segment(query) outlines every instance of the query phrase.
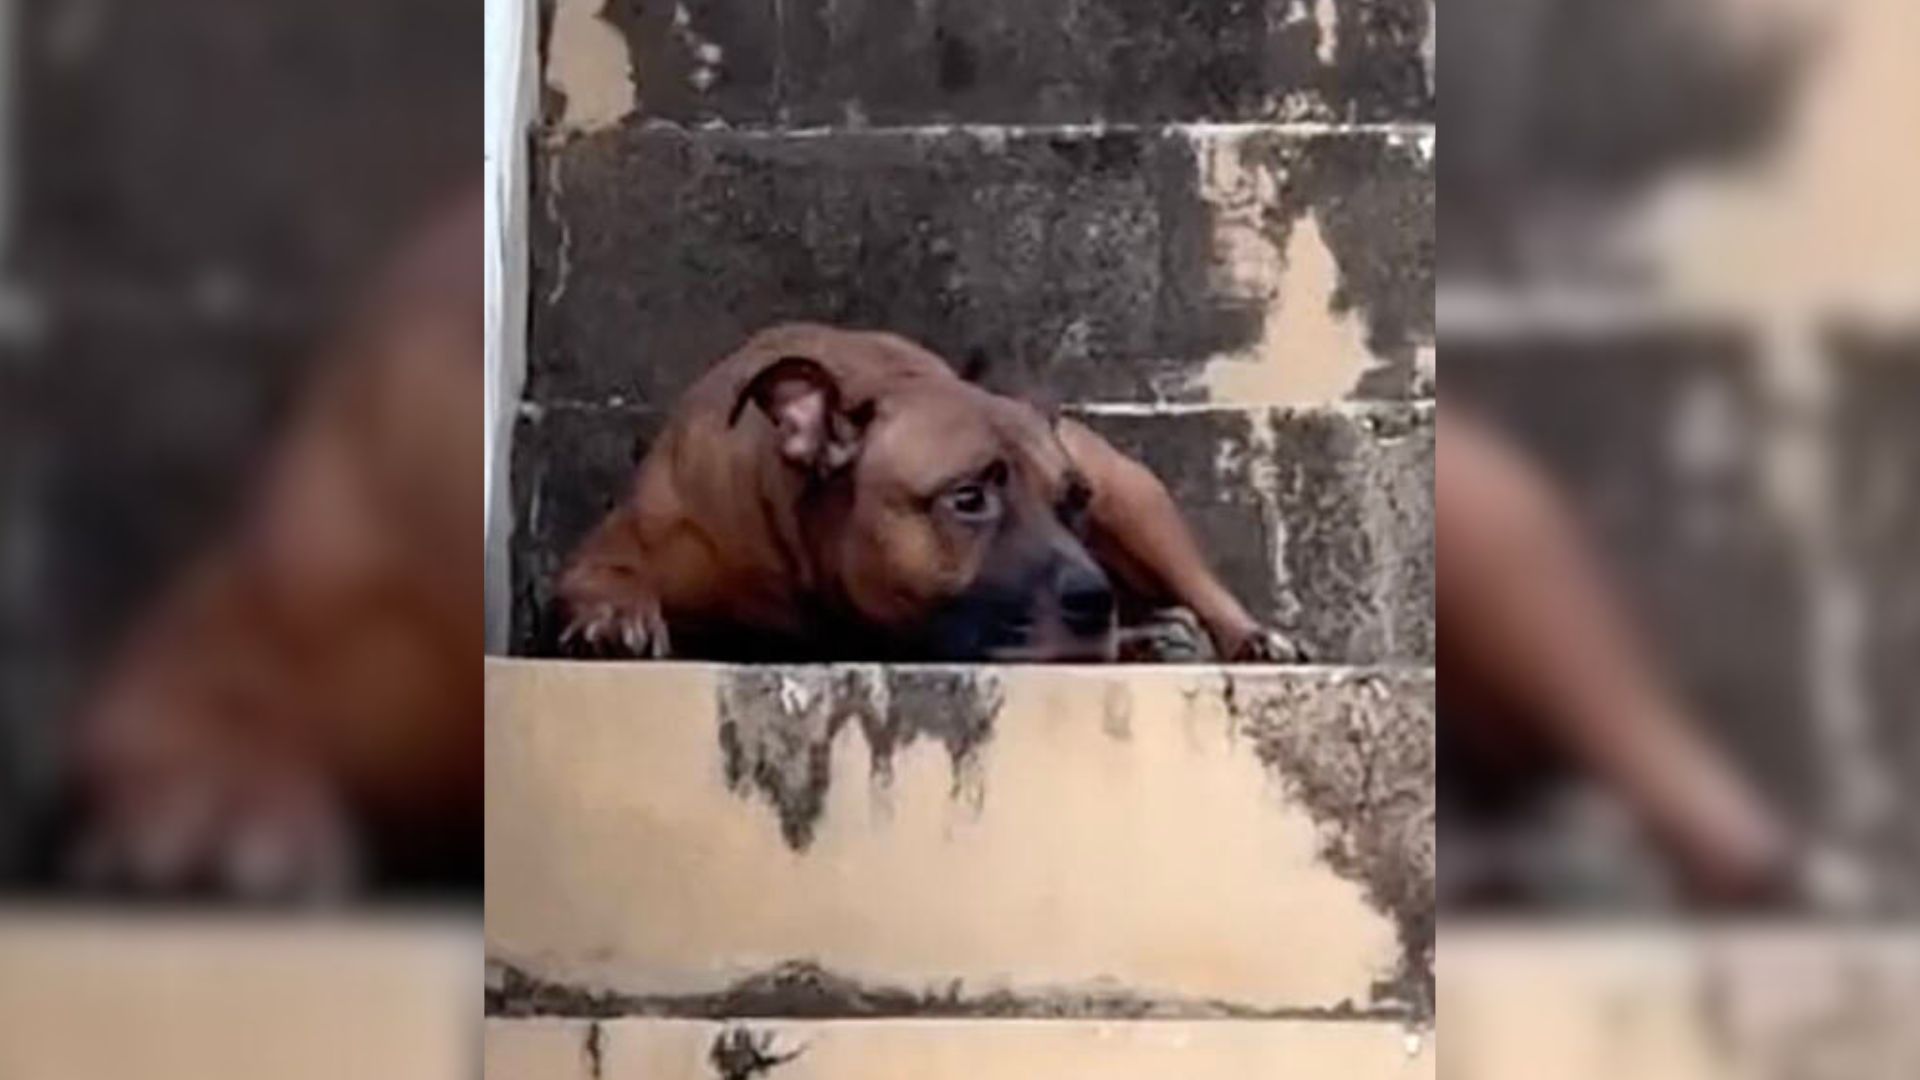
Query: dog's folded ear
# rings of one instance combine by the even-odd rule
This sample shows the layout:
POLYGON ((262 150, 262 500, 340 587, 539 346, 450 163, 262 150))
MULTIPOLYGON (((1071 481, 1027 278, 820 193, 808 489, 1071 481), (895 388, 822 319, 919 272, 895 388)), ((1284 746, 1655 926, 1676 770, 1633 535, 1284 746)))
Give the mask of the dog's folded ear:
POLYGON ((852 410, 845 409, 839 382, 821 363, 803 356, 784 356, 760 371, 742 388, 730 412, 729 425, 736 424, 749 403, 757 407, 776 428, 779 454, 789 464, 820 476, 846 466, 858 453, 866 424, 872 415, 872 402, 852 410))

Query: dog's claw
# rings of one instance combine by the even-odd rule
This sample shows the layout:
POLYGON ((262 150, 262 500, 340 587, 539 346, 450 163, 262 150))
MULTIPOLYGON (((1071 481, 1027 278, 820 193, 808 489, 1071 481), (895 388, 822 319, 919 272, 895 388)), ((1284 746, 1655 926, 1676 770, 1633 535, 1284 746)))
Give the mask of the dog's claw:
POLYGON ((664 658, 667 654, 666 644, 667 640, 665 624, 657 616, 649 614, 643 625, 628 621, 621 625, 621 640, 630 656, 654 659, 664 658))
POLYGON ((1241 663, 1302 663, 1310 659, 1306 651, 1285 634, 1271 627, 1262 627, 1247 636, 1236 650, 1230 660, 1241 663))
POLYGON ((656 607, 642 607, 635 610, 603 604, 570 621, 559 637, 561 651, 588 657, 665 658, 668 654, 668 639, 664 620, 656 607))

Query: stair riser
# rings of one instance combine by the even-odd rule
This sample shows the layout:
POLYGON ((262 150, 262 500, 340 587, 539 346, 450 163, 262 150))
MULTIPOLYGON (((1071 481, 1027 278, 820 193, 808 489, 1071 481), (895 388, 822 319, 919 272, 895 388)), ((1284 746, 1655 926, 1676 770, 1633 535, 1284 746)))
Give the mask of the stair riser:
POLYGON ((519 1012, 562 1001, 674 1015, 971 1015, 1218 1016, 1287 1013, 1423 1016, 1431 1003, 1433 831, 1432 676, 1344 670, 1113 668, 726 668, 686 665, 497 661, 488 663, 487 953, 506 985, 496 1011, 519 1012))
MULTIPOLYGON (((1356 663, 1393 662, 1430 663, 1434 654, 1432 528, 1433 435, 1430 407, 1392 406, 1349 411, 1240 409, 1088 415, 1086 420, 1148 465, 1170 488, 1220 576, 1252 612, 1291 633, 1318 661, 1356 663)), ((548 652, 554 639, 552 585, 567 553, 626 487, 634 462, 660 418, 647 410, 594 408, 533 410, 516 434, 515 639, 519 652, 548 652)))
POLYGON ((1269 129, 1024 130, 978 129, 806 136, 625 126, 547 147, 535 183, 532 399, 548 403, 663 405, 710 363, 765 325, 794 318, 889 329, 920 340, 957 364, 984 363, 990 385, 1068 401, 1316 402, 1344 398, 1401 399, 1430 393, 1434 235, 1431 137, 1363 131, 1307 135, 1269 129))

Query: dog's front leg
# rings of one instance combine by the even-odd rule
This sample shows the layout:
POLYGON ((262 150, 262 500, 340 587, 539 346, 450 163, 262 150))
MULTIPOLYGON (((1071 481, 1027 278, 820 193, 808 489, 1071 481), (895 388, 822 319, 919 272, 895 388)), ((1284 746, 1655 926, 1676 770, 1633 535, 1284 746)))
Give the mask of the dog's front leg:
POLYGON ((1287 662, 1305 659, 1303 652, 1285 635, 1256 621, 1216 577, 1167 489, 1148 469, 1125 455, 1092 430, 1075 421, 1064 420, 1057 425, 1063 445, 1093 491, 1087 509, 1090 546, 1095 557, 1130 589, 1148 601, 1170 601, 1190 608, 1205 627, 1221 657, 1240 662, 1287 662))
POLYGON ((558 589, 567 622, 559 640, 562 651, 587 654, 663 658, 670 654, 670 642, 659 591, 652 580, 637 522, 630 508, 622 505, 601 522, 576 549, 560 579, 558 589))

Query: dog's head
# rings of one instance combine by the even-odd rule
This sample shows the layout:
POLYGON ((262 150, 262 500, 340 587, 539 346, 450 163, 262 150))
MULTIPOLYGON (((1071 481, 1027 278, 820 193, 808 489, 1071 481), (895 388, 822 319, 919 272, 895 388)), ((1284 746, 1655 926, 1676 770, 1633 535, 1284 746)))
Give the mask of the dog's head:
POLYGON ((860 400, 850 400, 833 373, 814 359, 789 355, 765 367, 740 393, 732 419, 756 407, 772 428, 766 451, 804 478, 796 520, 820 587, 891 652, 930 659, 1110 659, 1113 650, 1114 596, 1109 580, 1087 549, 1081 533, 1092 492, 1065 452, 1050 420, 1031 406, 953 379, 901 379, 860 400))

